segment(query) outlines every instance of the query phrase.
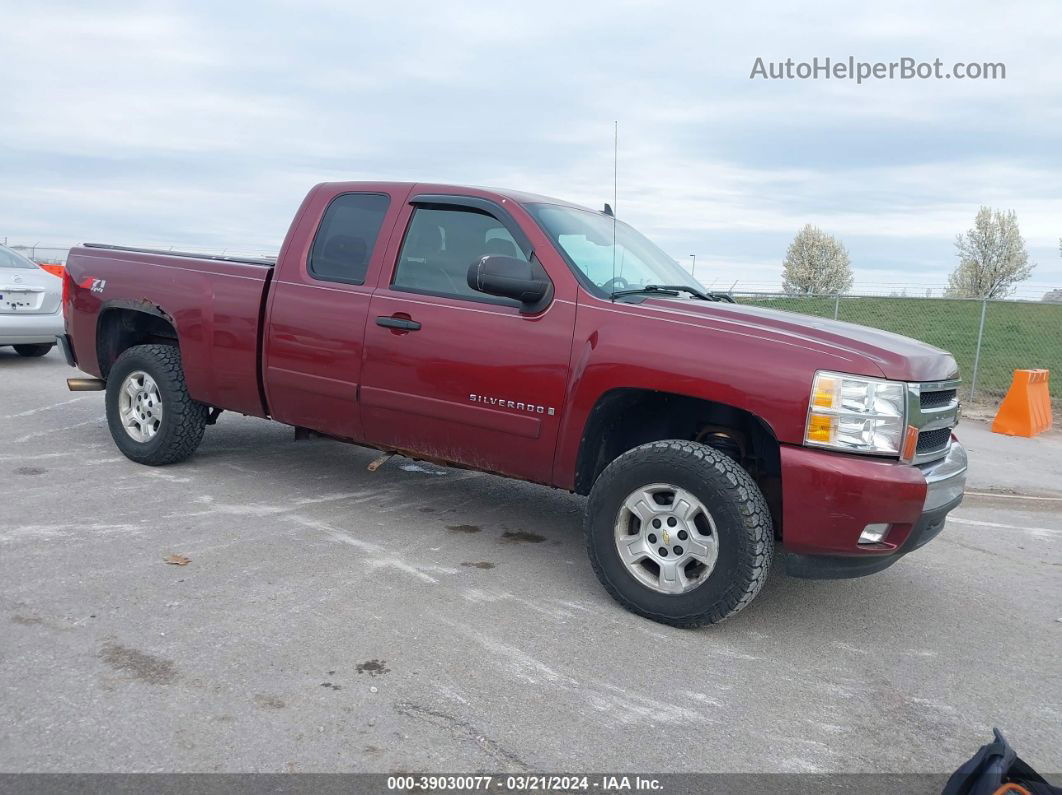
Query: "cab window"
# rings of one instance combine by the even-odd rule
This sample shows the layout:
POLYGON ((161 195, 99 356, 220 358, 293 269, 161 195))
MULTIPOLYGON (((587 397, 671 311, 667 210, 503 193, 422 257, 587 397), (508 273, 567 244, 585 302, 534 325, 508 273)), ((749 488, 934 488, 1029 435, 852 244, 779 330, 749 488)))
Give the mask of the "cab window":
POLYGON ((327 208, 314 240, 309 257, 308 270, 313 277, 322 280, 364 285, 366 273, 390 200, 387 195, 350 193, 337 196, 327 208))
POLYGON ((511 306, 520 306, 515 300, 489 296, 471 289, 467 283, 467 273, 470 265, 485 255, 502 255, 527 260, 526 256, 503 224, 486 212, 463 208, 446 209, 419 207, 414 212, 399 257, 392 285, 394 289, 511 306))

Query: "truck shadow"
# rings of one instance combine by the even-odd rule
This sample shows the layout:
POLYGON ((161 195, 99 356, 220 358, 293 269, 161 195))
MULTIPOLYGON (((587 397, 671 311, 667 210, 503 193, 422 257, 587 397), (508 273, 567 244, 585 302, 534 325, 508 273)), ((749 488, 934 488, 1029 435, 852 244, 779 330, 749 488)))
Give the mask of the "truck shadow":
MULTIPOLYGON (((468 568, 496 575, 504 567, 507 589, 534 591, 531 577, 522 585, 518 568, 536 571, 561 558, 567 564, 563 598, 612 613, 618 621, 644 622, 615 605, 599 585, 586 558, 582 526, 585 498, 550 488, 467 470, 447 468, 394 455, 374 473, 367 466, 381 455, 378 451, 326 440, 292 442, 292 429, 255 420, 223 420, 208 433, 198 454, 183 466, 214 477, 219 470, 236 477, 251 477, 277 501, 300 500, 309 511, 332 500, 329 521, 342 528, 348 511, 357 511, 359 520, 386 524, 394 532, 406 534, 405 544, 430 548, 449 543, 468 545, 468 568), (342 495, 350 495, 354 503, 346 507, 342 495)), ((786 577, 781 556, 777 555, 767 582, 759 597, 734 620, 701 631, 729 636, 761 631, 773 634, 831 637, 841 624, 856 626, 896 620, 897 611, 916 615, 940 596, 940 585, 929 582, 912 555, 885 572, 857 580, 815 581, 786 577)))

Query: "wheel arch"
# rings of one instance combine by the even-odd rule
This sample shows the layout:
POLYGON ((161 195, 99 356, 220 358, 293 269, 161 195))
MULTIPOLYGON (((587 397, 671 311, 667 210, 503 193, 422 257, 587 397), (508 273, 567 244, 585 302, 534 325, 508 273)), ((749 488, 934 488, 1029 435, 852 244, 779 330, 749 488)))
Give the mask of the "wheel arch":
POLYGON ((728 455, 748 471, 762 491, 770 509, 776 536, 781 535, 781 472, 780 445, 776 434, 768 422, 750 411, 737 406, 685 394, 641 388, 616 387, 600 395, 587 417, 579 443, 575 471, 575 492, 588 495, 594 483, 609 463, 627 451, 643 444, 668 439, 679 439, 702 442, 728 455))
POLYGON ((117 358, 128 348, 143 344, 167 344, 179 347, 179 339, 174 319, 160 307, 147 301, 115 300, 104 305, 97 318, 96 337, 96 351, 101 377, 105 379, 117 358))

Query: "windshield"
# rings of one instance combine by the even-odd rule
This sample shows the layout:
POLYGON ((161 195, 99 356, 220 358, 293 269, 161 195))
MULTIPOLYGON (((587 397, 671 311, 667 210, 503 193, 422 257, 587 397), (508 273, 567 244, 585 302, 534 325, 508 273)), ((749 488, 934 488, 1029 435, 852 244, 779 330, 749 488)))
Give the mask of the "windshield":
POLYGON ((583 209, 547 204, 531 204, 526 207, 568 260, 603 297, 616 291, 640 288, 649 285, 686 285, 699 291, 704 288, 669 256, 632 227, 609 216, 583 209))
POLYGON ((0 268, 36 269, 37 265, 30 260, 10 249, 0 245, 0 268))

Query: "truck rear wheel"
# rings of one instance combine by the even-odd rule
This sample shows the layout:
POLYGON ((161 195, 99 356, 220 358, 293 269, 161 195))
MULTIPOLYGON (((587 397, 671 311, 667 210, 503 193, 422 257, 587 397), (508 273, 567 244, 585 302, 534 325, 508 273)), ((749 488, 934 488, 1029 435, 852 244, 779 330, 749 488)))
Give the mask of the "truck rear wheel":
POLYGON ((735 461, 708 446, 690 441, 668 440, 641 445, 616 458, 599 477, 591 490, 585 522, 588 553, 595 572, 607 591, 624 607, 645 617, 681 628, 721 622, 750 604, 765 582, 773 553, 774 539, 769 509, 756 483, 735 461))
POLYGON ((116 445, 127 458, 139 463, 155 466, 170 464, 186 459, 196 450, 202 439, 208 415, 208 407, 191 399, 186 386, 179 349, 171 345, 152 344, 131 347, 121 354, 107 375, 106 410, 109 427, 116 445))

